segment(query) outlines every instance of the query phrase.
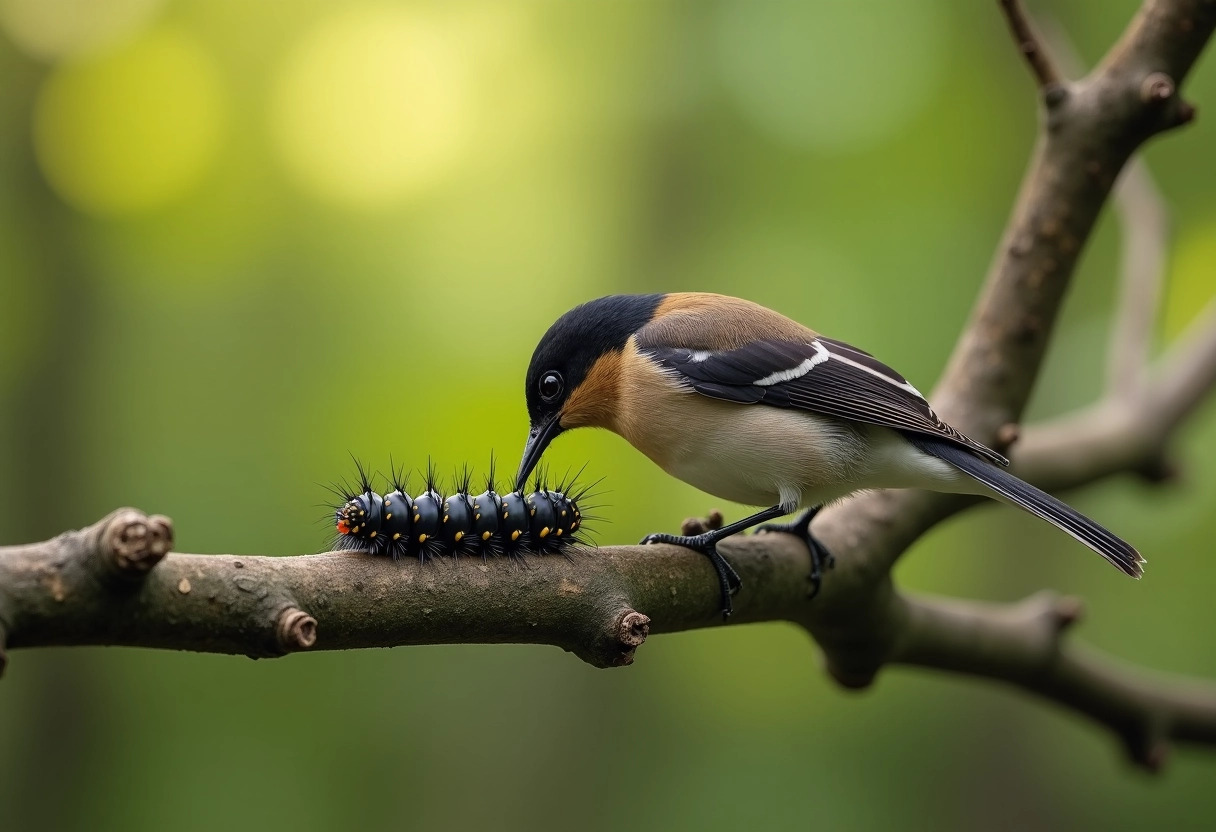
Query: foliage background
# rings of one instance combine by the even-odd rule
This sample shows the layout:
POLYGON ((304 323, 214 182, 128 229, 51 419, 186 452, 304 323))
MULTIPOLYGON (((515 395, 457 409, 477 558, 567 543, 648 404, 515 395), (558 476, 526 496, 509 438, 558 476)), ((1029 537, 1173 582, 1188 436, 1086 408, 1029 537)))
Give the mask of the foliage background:
MULTIPOLYGON (((174 517, 181 551, 293 554, 323 548, 319 483, 349 472, 349 456, 483 466, 493 448, 511 469, 527 429, 520 387, 533 344, 555 316, 581 300, 611 292, 698 289, 743 294, 883 356, 927 389, 944 362, 988 264, 1035 136, 1034 91, 993 3, 883 0, 814 3, 680 2, 245 3, 238 0, 0 0, 0 541, 39 540, 128 504, 174 517)), ((868 693, 846 694, 827 681, 805 634, 777 624, 654 638, 628 671, 598 672, 551 648, 459 646, 294 656, 273 662, 120 649, 17 651, 0 690, 0 824, 9 829, 417 828, 845 828, 1212 827, 1216 757, 1182 751, 1159 780, 1133 772, 1104 733, 1002 689, 922 673, 887 672, 868 693)), ((1182 434, 1186 479, 1161 490, 1125 478, 1088 490, 1074 501, 1137 543, 1150 559, 1147 580, 1133 584, 1048 527, 1007 510, 977 510, 929 535, 897 569, 906 587, 1007 601, 1046 586, 1086 596, 1091 614, 1078 635, 1133 661, 1215 678, 1216 409, 1206 406, 1182 434)), ((1202 117, 1147 152, 1171 205, 1176 229, 1163 330, 1172 337, 1215 292, 1216 186, 1213 163, 1216 76, 1209 53, 1188 86, 1202 117)), ((549 457, 606 478, 600 542, 630 542, 717 502, 667 477, 610 434, 563 437, 549 457)), ((1087 402, 1098 392, 1119 244, 1109 214, 1091 244, 1031 410, 1039 418, 1087 402)), ((1064 0, 1050 5, 1088 60, 1096 60, 1132 16, 1135 0, 1064 0)))

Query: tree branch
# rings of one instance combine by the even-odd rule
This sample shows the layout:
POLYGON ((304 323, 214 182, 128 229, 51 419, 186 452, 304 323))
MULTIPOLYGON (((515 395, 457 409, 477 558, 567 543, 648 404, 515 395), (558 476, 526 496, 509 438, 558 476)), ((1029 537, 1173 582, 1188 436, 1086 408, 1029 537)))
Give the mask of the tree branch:
MULTIPOLYGON (((1216 25, 1216 0, 1147 0, 1118 43, 1095 71, 1080 81, 1061 86, 1058 99, 1044 116, 1044 125, 1012 213, 977 303, 932 398, 937 411, 948 421, 975 438, 1002 448, 1018 435, 1017 425, 1039 372, 1054 324, 1081 250, 1118 175, 1136 148, 1150 137, 1186 122, 1195 112, 1176 91, 1216 25), (1169 79, 1168 91, 1158 83, 1163 75, 1169 79)), ((815 532, 830 548, 869 561, 877 572, 889 568, 920 535, 944 518, 975 502, 962 497, 905 492, 860 495, 820 513, 815 532)))
MULTIPOLYGON (((169 521, 123 509, 91 527, 38 544, 0 549, 0 669, 5 648, 69 644, 116 644, 272 656, 303 650, 458 642, 554 644, 597 666, 628 664, 648 634, 719 625, 717 583, 706 559, 686 549, 658 546, 574 550, 570 558, 533 558, 527 568, 505 561, 458 560, 421 565, 347 553, 282 558, 165 554, 173 538, 169 521)), ((816 534, 836 555, 837 565, 815 600, 808 602, 810 555, 794 537, 780 534, 729 540, 722 546, 744 581, 733 621, 788 620, 807 628, 824 652, 828 671, 843 685, 863 688, 889 662, 931 667, 1006 681, 1081 712, 1114 730, 1143 765, 1159 764, 1166 739, 1216 744, 1216 693, 1211 685, 1145 677, 1060 639, 1076 605, 1044 597, 1009 607, 903 597, 890 582, 890 566, 933 524, 970 503, 967 499, 905 490, 858 495, 826 510, 816 519, 816 534)), ((1194 112, 1176 92, 1216 25, 1216 0, 1149 0, 1096 71, 1075 83, 1060 80, 1015 1, 1001 4, 1045 92, 1044 127, 984 287, 933 397, 941 416, 978 439, 1005 447, 1013 443, 1078 256, 1120 171, 1145 139, 1187 121, 1194 112)), ((1142 392, 1109 397, 1087 411, 1030 432, 1015 456, 1020 471, 1040 483, 1067 488, 1156 459, 1175 428, 1216 383, 1216 311, 1211 311, 1150 373, 1120 374, 1116 386, 1142 392)), ((1134 361, 1147 353, 1144 319, 1125 310, 1119 326, 1137 341, 1134 361)), ((1124 304, 1145 287, 1129 259, 1124 304)))
POLYGON ((1136 472, 1150 480, 1172 479, 1175 466, 1165 459, 1167 445, 1182 421, 1206 399, 1216 382, 1216 303, 1211 303, 1148 375, 1139 379, 1131 391, 1124 395, 1114 390, 1094 406, 1029 429, 1015 457, 1018 472, 1047 490, 1063 490, 1085 485, 1106 476, 1127 471, 1136 472))
MULTIPOLYGON (((149 518, 134 509, 120 509, 92 526, 39 544, 0 548, 0 626, 9 629, 9 647, 99 644, 149 647, 271 657, 308 649, 325 650, 445 643, 524 643, 557 645, 600 667, 629 664, 651 630, 669 632, 708 626, 720 621, 720 599, 712 567, 702 555, 680 547, 655 545, 570 550, 570 557, 534 557, 524 564, 504 559, 463 558, 422 564, 348 552, 290 557, 164 554, 172 533, 166 518, 149 518)), ((735 618, 741 621, 793 619, 808 605, 810 556, 792 535, 730 540, 723 547, 750 589, 737 600, 735 618)))
MULTIPOLYGON (((300 651, 456 643, 523 643, 556 645, 599 667, 627 665, 650 632, 674 632, 719 624, 717 587, 708 562, 699 554, 674 546, 632 546, 574 551, 572 558, 535 558, 536 566, 471 558, 423 565, 346 552, 292 557, 164 554, 173 532, 167 520, 122 508, 90 527, 38 544, 0 549, 0 632, 13 625, 12 647, 96 644, 135 646, 272 657, 300 651)), ((1141 670, 1122 669, 1096 652, 1066 644, 1060 636, 1080 615, 1080 602, 1045 593, 1013 606, 899 596, 887 585, 864 614, 871 623, 882 622, 891 636, 884 662, 942 669, 1007 681, 1080 712, 1116 731, 1137 763, 1157 767, 1167 738, 1216 745, 1216 684, 1147 677, 1141 670)), ((728 540, 723 546, 748 587, 736 604, 737 621, 787 620, 824 636, 808 613, 810 553, 793 536, 775 534, 728 540)), ((839 652, 828 656, 830 671, 846 686, 859 681, 839 652)), ((856 595, 845 580, 826 583, 823 590, 838 599, 856 595)))
POLYGON ((906 598, 907 627, 892 662, 941 669, 1003 681, 1059 704, 1110 728, 1120 739, 1133 762, 1157 772, 1165 761, 1169 740, 1216 746, 1216 684, 1157 674, 1119 664, 1096 651, 1068 642, 1063 633, 1082 616, 1081 601, 1044 592, 1011 606, 915 597, 906 598))

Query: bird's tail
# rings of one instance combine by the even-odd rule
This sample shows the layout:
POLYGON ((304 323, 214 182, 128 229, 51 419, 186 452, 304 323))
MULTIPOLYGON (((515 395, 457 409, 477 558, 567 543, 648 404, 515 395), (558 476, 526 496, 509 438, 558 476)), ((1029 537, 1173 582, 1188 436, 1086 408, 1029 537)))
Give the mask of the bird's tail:
POLYGON ((1144 560, 1133 547, 1104 528, 1056 498, 1011 474, 981 459, 965 449, 947 440, 927 435, 908 432, 904 436, 920 450, 952 465, 994 491, 1003 498, 1059 528, 1098 553, 1126 574, 1139 579, 1142 575, 1144 560))

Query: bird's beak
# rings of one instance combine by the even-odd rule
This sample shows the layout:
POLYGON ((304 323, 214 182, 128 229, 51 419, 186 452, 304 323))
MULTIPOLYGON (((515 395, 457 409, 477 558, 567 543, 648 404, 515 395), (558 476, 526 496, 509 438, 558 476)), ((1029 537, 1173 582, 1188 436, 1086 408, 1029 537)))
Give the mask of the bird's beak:
POLYGON ((544 452, 553 439, 563 431, 556 413, 531 428, 515 483, 516 490, 523 489, 529 475, 539 462, 544 452))

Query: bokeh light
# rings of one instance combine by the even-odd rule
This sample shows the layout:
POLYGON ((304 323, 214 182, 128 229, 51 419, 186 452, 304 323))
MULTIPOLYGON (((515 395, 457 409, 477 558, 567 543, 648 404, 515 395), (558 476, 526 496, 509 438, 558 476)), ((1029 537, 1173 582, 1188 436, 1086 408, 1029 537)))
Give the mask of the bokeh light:
POLYGON ((83 211, 100 215, 119 215, 159 208, 185 195, 198 182, 216 153, 225 118, 221 83, 214 63, 195 39, 180 29, 161 27, 116 50, 58 67, 40 90, 33 123, 35 151, 47 179, 64 200, 83 211))
POLYGON ((444 179, 461 156, 470 125, 468 65, 454 31, 445 28, 444 18, 410 9, 386 6, 362 6, 344 10, 317 24, 288 55, 274 85, 270 111, 272 139, 292 177, 313 196, 347 207, 378 207, 420 194, 444 179))

